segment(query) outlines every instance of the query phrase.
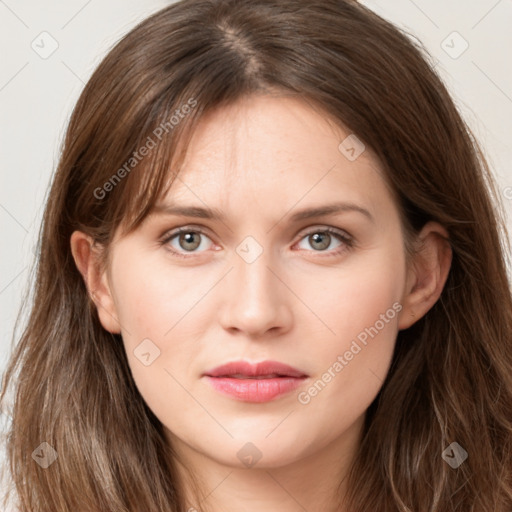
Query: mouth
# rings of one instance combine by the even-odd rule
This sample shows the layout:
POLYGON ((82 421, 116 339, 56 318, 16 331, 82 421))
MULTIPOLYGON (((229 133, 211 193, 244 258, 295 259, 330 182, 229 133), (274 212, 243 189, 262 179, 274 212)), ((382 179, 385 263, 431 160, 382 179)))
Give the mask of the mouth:
POLYGON ((216 391, 240 401, 260 403, 274 400, 290 392, 300 386, 309 376, 303 372, 288 365, 274 361, 266 361, 256 364, 243 361, 235 361, 212 369, 202 375, 216 391))
POLYGON ((308 375, 298 369, 286 364, 275 361, 264 361, 257 363, 253 363, 246 361, 240 360, 227 363, 210 370, 202 374, 211 377, 224 377, 248 379, 249 378, 268 378, 291 377, 297 378, 304 377, 308 377, 308 375))
POLYGON ((289 377, 289 375, 279 374, 277 374, 273 373, 275 374, 270 374, 264 375, 254 376, 243 374, 234 374, 228 375, 230 374, 218 376, 215 378, 221 378, 244 379, 257 379, 255 380, 267 379, 276 378, 289 377))

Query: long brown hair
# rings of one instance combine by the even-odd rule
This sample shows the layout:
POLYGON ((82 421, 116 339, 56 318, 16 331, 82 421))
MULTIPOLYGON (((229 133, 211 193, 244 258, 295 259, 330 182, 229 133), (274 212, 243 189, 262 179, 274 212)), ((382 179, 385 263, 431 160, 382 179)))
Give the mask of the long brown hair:
POLYGON ((91 511, 178 511, 186 507, 171 448, 165 441, 162 425, 145 403, 133 382, 120 336, 105 332, 70 252, 70 235, 79 228, 108 249, 114 231, 121 226, 127 232, 137 227, 172 183, 192 131, 205 113, 255 92, 277 92, 301 98, 354 133, 377 155, 398 202, 407 242, 431 219, 447 229, 453 254, 452 266, 440 299, 424 317, 398 334, 392 365, 381 390, 367 412, 363 438, 349 476, 348 511, 384 512, 510 512, 512 505, 512 302, 505 262, 510 246, 494 182, 483 155, 419 44, 366 8, 350 0, 183 0, 161 10, 138 25, 110 51, 88 82, 72 114, 44 214, 30 315, 4 375, 2 403, 8 386, 14 386, 7 454, 20 512, 91 511), (450 467, 441 454, 455 441, 469 454, 457 470, 450 467), (31 454, 45 441, 59 457, 44 469, 31 454))

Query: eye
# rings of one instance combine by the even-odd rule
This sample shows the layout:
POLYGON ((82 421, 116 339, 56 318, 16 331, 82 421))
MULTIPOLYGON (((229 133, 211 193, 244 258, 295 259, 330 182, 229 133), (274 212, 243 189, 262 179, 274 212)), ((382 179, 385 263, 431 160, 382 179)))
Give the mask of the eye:
MULTIPOLYGON (((208 249, 208 243, 204 243, 204 239, 209 240, 213 245, 212 241, 203 230, 194 227, 186 226, 178 228, 165 236, 160 243, 168 248, 173 255, 186 258, 190 255, 201 253, 208 249)), ((337 255, 353 247, 354 243, 353 239, 346 232, 330 227, 316 228, 311 230, 300 239, 299 244, 305 239, 314 250, 311 252, 324 253, 328 253, 329 256, 337 255), (333 249, 332 244, 336 241, 340 243, 333 249)), ((304 248, 299 246, 300 250, 309 250, 304 248)))
POLYGON ((184 253, 204 252, 202 251, 197 251, 198 248, 206 248, 201 238, 204 237, 211 241, 204 232, 196 228, 192 229, 188 227, 184 227, 178 229, 171 233, 162 240, 162 245, 168 246, 170 251, 178 256, 188 257, 184 253))
POLYGON ((315 250, 312 252, 328 252, 335 255, 353 247, 353 239, 348 235, 342 231, 334 228, 327 227, 325 228, 316 228, 305 234, 299 243, 305 240, 315 250), (338 246, 334 247, 334 251, 328 251, 330 246, 332 250, 331 244, 337 240, 340 242, 338 246))

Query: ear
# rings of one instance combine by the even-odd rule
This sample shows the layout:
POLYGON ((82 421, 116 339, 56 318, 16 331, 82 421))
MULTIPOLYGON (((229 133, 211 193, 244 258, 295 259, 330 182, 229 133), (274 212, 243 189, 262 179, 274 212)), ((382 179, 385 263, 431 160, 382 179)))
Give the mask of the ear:
POLYGON ((400 330, 408 328, 427 313, 439 298, 446 282, 452 262, 452 250, 448 240, 449 236, 445 228, 438 223, 431 221, 426 224, 418 235, 417 243, 417 251, 409 265, 404 293, 402 302, 403 308, 400 315, 398 326, 400 330))
POLYGON ((119 334, 121 331, 118 319, 115 305, 108 280, 107 272, 101 269, 100 259, 101 251, 96 246, 91 237, 79 231, 74 231, 70 239, 71 250, 76 265, 83 278, 88 291, 97 308, 99 318, 102 325, 106 330, 114 334, 119 334))

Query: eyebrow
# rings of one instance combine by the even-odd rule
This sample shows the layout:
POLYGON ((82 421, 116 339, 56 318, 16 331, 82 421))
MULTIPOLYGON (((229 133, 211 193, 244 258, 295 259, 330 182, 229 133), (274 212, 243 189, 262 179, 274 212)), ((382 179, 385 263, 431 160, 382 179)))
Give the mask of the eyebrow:
MULTIPOLYGON (((375 223, 375 219, 368 210, 354 203, 348 202, 339 202, 335 203, 302 209, 293 214, 289 219, 293 222, 297 222, 302 220, 352 211, 357 212, 365 216, 373 223, 375 223)), ((153 210, 152 214, 164 214, 209 219, 218 219, 224 222, 226 219, 224 214, 219 210, 214 208, 195 206, 164 204, 156 204, 153 210)))

